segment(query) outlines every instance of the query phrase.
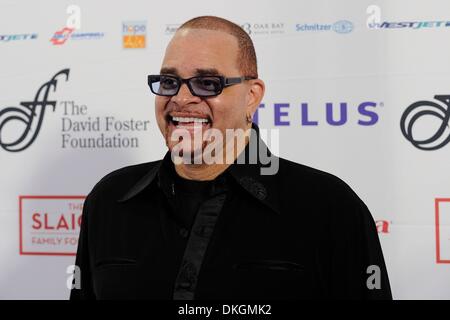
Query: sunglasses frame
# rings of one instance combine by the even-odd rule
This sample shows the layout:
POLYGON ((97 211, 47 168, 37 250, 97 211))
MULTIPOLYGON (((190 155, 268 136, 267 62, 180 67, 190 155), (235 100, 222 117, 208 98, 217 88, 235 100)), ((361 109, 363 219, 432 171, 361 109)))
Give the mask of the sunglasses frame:
POLYGON ((152 93, 159 96, 164 96, 169 97, 176 96, 184 83, 187 85, 190 91, 193 96, 202 97, 211 97, 216 96, 221 94, 224 88, 237 84, 239 84, 247 80, 253 80, 258 78, 248 76, 236 77, 226 77, 218 75, 210 75, 196 76, 188 78, 181 78, 176 76, 170 75, 147 75, 147 81, 152 93), (220 80, 221 87, 219 92, 209 95, 200 95, 195 93, 191 85, 190 81, 197 78, 216 78, 220 80), (171 78, 177 81, 178 87, 174 94, 163 94, 153 91, 152 83, 160 81, 160 79, 162 76, 171 78))

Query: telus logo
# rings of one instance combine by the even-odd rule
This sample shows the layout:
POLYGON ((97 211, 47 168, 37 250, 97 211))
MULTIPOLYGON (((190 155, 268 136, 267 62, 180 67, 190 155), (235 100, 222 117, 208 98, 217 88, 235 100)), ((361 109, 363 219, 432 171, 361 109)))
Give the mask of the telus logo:
MULTIPOLYGON (((273 106, 273 117, 275 126, 289 126, 293 125, 310 126, 317 126, 325 124, 332 126, 342 126, 351 123, 350 118, 353 123, 362 126, 374 126, 379 120, 379 116, 376 111, 378 107, 382 107, 384 103, 378 103, 370 101, 366 101, 353 106, 346 102, 334 103, 328 102, 321 106, 312 106, 308 103, 302 103, 294 106, 288 103, 275 103, 273 106), (289 112, 294 108, 300 108, 300 113, 301 117, 298 119, 292 119, 289 112)), ((262 110, 257 111, 254 116, 254 122, 258 124, 259 118, 259 113, 262 110)), ((258 109, 266 109, 264 112, 268 112, 265 104, 261 104, 258 109)))

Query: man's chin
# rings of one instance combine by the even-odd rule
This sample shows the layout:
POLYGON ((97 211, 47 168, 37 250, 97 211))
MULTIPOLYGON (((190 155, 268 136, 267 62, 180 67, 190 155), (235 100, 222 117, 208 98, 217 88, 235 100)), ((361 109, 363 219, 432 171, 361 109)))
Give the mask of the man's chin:
POLYGON ((180 160, 184 164, 188 165, 191 164, 203 164, 203 156, 204 148, 202 147, 198 148, 180 147, 176 144, 169 144, 168 147, 172 160, 176 162, 176 164, 180 164, 180 160))

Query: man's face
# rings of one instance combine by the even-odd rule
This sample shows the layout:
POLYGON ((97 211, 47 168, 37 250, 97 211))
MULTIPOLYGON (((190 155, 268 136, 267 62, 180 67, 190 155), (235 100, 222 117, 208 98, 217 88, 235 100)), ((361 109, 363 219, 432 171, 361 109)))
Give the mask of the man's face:
MULTIPOLYGON (((170 152, 178 142, 171 139, 172 133, 178 129, 188 130, 193 141, 195 134, 211 128, 220 130, 225 138, 225 129, 246 129, 248 125, 246 118, 246 114, 255 110, 249 110, 250 89, 251 87, 248 81, 225 88, 219 96, 204 98, 193 96, 186 84, 182 85, 177 95, 172 97, 157 96, 155 101, 156 107, 155 111, 158 125, 165 139, 170 152), (173 121, 173 117, 194 118, 208 119, 208 123, 184 123, 173 121)), ((161 70, 161 74, 178 76, 182 78, 188 78, 201 75, 220 75, 226 77, 235 77, 244 76, 237 67, 238 47, 237 39, 225 32, 199 29, 184 29, 177 32, 167 47, 161 70)), ((193 143, 188 151, 183 148, 183 152, 193 153, 194 149, 193 143)), ((207 144, 202 144, 202 149, 207 144)))

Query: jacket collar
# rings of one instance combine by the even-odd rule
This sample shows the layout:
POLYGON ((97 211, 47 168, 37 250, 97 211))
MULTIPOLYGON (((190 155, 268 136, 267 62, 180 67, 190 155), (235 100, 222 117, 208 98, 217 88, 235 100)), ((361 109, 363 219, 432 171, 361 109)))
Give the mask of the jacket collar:
MULTIPOLYGON (((280 202, 278 185, 278 173, 268 175, 260 174, 265 166, 261 161, 261 154, 266 154, 273 161, 280 161, 277 157, 271 153, 267 146, 261 138, 259 132, 258 125, 252 124, 252 132, 250 140, 245 149, 239 156, 232 165, 230 165, 224 173, 228 172, 243 189, 255 198, 276 212, 280 214, 280 202)), ((173 181, 170 174, 175 172, 169 151, 164 158, 151 167, 149 171, 132 187, 117 201, 124 202, 134 197, 145 189, 155 181, 158 185, 169 198, 173 195, 171 181, 173 181)), ((222 174, 219 182, 222 183, 224 174, 222 174)))

